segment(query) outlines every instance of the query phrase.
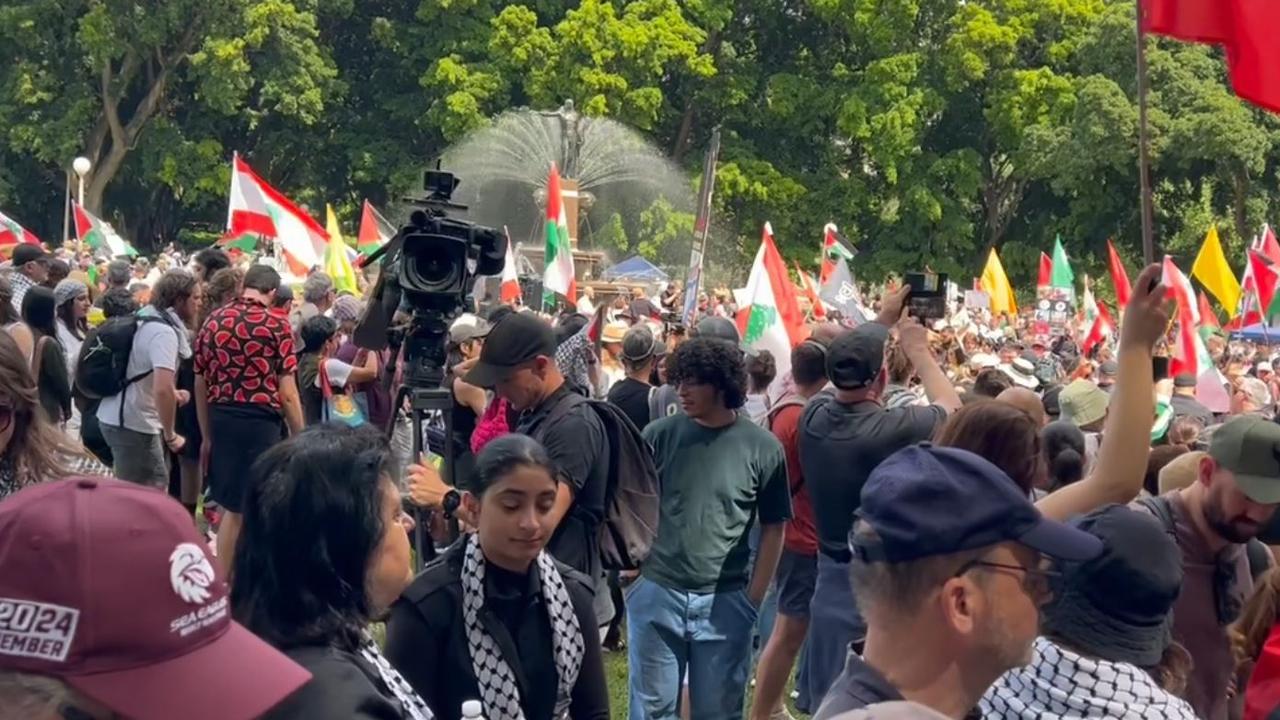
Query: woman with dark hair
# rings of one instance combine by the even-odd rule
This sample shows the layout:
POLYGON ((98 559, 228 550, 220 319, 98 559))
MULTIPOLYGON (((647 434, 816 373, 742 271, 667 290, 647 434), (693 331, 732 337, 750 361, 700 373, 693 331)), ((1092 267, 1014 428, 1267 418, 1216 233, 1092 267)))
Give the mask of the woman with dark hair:
POLYGON ((335 357, 339 346, 338 325, 334 319, 323 315, 315 315, 305 320, 299 330, 302 345, 298 357, 298 377, 304 420, 307 425, 314 425, 325 421, 325 392, 322 379, 327 379, 330 393, 342 394, 349 385, 376 380, 378 369, 376 353, 366 354, 363 365, 356 367, 335 357))
POLYGON ((31 330, 22 322, 19 312, 13 307, 13 290, 7 278, 0 276, 0 329, 6 333, 15 340, 22 355, 27 358, 29 365, 34 347, 34 340, 31 330))
POLYGON ((88 287, 80 281, 68 278, 59 282, 54 291, 57 323, 56 336, 64 351, 64 356, 69 376, 74 377, 76 364, 84 338, 88 330, 87 314, 90 305, 88 287))
POLYGON ((385 660, 365 627, 383 615, 412 579, 408 532, 414 523, 402 510, 388 443, 376 429, 323 425, 311 428, 270 448, 252 467, 235 556, 230 608, 235 619, 308 670, 313 678, 283 704, 265 716, 269 720, 430 720, 432 714, 399 674, 385 660))
POLYGON ((38 392, 25 355, 12 338, 4 333, 0 333, 0 500, 27 485, 63 477, 69 472, 64 462, 67 449, 62 434, 48 422, 39 404, 38 392))
MULTIPOLYGON (((480 700, 486 720, 550 720, 567 716, 579 720, 603 720, 610 715, 590 580, 555 560, 543 550, 555 527, 549 519, 556 501, 558 482, 547 452, 527 435, 511 434, 490 441, 479 454, 471 487, 460 499, 474 520, 478 532, 464 536, 419 575, 392 608, 387 628, 386 656, 418 692, 438 719, 457 720, 464 701, 480 700)), ((454 494, 444 500, 446 507, 459 501, 454 494)))
POLYGON ((23 322, 32 330, 35 342, 31 361, 32 373, 36 378, 41 404, 49 421, 59 425, 71 416, 72 388, 62 346, 57 337, 56 318, 56 303, 54 291, 41 286, 34 286, 24 295, 22 309, 23 322))
POLYGON ((1038 426, 1028 413, 1008 403, 990 400, 979 400, 965 406, 950 416, 934 435, 937 445, 961 448, 982 456, 1008 474, 1023 492, 1031 496, 1034 489, 1042 485, 1045 472, 1038 426))
POLYGON ((1048 470, 1049 489, 1054 490, 1077 482, 1084 478, 1086 443, 1084 433, 1071 421, 1060 420, 1047 424, 1042 432, 1042 443, 1048 470))

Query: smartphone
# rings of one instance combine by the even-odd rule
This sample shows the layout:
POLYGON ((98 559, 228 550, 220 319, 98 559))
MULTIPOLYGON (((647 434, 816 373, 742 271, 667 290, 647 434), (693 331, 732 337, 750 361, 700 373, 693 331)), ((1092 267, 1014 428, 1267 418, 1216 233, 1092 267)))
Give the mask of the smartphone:
POLYGON ((1152 358, 1153 378, 1157 382, 1168 378, 1170 369, 1170 358, 1166 356, 1156 356, 1152 358))
POLYGON ((928 272, 911 272, 905 274, 904 279, 910 290, 908 301, 908 314, 924 322, 946 318, 946 289, 948 276, 944 274, 928 272))

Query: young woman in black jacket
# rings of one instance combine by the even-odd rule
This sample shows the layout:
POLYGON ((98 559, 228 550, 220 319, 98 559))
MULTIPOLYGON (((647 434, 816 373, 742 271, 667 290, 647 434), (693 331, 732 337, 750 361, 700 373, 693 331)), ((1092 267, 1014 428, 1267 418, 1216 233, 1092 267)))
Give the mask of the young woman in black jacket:
POLYGON ((589 579, 553 559, 543 550, 555 527, 548 519, 557 495, 557 484, 547 452, 530 437, 512 433, 489 442, 477 458, 471 489, 460 498, 478 532, 463 537, 421 573, 393 606, 388 624, 386 656, 441 720, 457 720, 464 701, 480 700, 485 720, 605 720, 609 717, 608 696, 589 579))
POLYGON ((312 673, 312 680, 264 717, 268 720, 432 720, 425 704, 383 657, 366 627, 398 597, 412 578, 408 533, 413 523, 403 511, 390 466, 391 452, 385 437, 369 426, 355 429, 324 423, 272 447, 253 465, 235 557, 231 604, 234 618, 312 673))
POLYGON ((56 327, 56 301, 53 291, 42 286, 29 288, 23 299, 22 310, 23 322, 31 329, 34 336, 34 347, 32 361, 32 370, 36 377, 41 404, 50 422, 58 426, 71 417, 72 397, 72 385, 62 345, 58 339, 56 327))

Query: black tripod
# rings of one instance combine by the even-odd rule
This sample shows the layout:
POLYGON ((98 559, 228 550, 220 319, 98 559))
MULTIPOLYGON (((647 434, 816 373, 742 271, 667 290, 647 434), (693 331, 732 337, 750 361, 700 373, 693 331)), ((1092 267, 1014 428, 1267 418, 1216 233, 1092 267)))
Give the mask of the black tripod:
MULTIPOLYGON (((456 487, 452 413, 453 395, 450 389, 441 387, 446 363, 445 342, 449 323, 455 313, 447 314, 438 310, 429 310, 424 312, 416 312, 403 337, 404 355, 404 370, 403 383, 396 393, 392 406, 395 410, 386 429, 388 437, 392 436, 401 409, 408 399, 411 437, 412 462, 419 462, 424 448, 423 419, 433 412, 441 412, 444 422, 443 463, 441 467, 442 480, 451 487, 456 487)), ((414 519, 415 573, 436 556, 435 542, 428 531, 428 523, 436 510, 428 510, 409 504, 407 509, 414 519)), ((459 536, 456 519, 449 518, 449 531, 451 539, 459 536)), ((400 348, 393 341, 390 363, 394 363, 400 348)))

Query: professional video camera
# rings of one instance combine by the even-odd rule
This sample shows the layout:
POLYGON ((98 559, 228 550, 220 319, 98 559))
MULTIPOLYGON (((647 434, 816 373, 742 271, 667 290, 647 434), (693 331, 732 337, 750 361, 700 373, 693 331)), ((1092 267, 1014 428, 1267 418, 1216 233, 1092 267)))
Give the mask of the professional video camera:
POLYGON ((412 387, 438 387, 443 375, 444 345, 450 321, 464 310, 476 277, 499 275, 504 265, 507 239, 500 231, 446 215, 448 210, 466 210, 466 206, 452 202, 452 195, 460 182, 452 173, 437 169, 425 172, 426 198, 406 198, 418 207, 397 234, 365 262, 381 261, 379 278, 362 319, 353 333, 357 346, 380 351, 390 345, 397 354, 404 342, 405 384, 412 387), (409 321, 397 323, 396 313, 403 310, 409 314, 409 321))

